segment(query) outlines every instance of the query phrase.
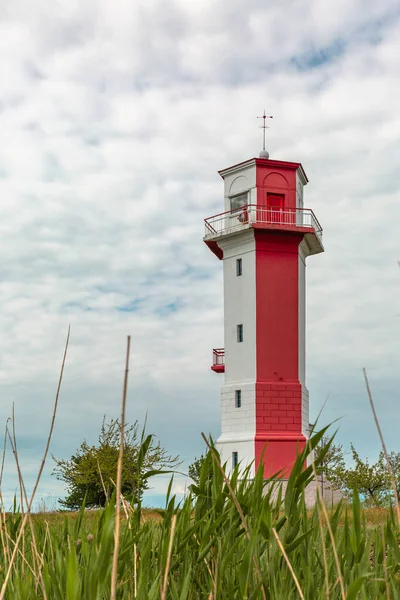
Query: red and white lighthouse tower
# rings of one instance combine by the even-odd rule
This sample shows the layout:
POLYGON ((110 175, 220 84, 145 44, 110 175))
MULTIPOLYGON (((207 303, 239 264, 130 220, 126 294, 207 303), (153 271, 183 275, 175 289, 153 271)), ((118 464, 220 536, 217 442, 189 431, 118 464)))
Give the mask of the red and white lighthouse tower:
POLYGON ((323 252, 322 229, 312 210, 303 206, 303 189, 308 181, 301 163, 272 160, 266 151, 262 151, 259 158, 254 158, 219 171, 224 183, 224 212, 206 219, 204 242, 223 263, 224 291, 224 328, 225 348, 215 349, 212 370, 225 374, 225 381, 221 391, 222 428, 217 444, 223 462, 228 461, 228 466, 233 467, 239 462, 243 468, 253 462, 253 474, 263 456, 265 478, 282 470, 288 475, 298 452, 302 450, 307 440, 309 427, 309 397, 305 379, 305 315, 306 257, 323 252))

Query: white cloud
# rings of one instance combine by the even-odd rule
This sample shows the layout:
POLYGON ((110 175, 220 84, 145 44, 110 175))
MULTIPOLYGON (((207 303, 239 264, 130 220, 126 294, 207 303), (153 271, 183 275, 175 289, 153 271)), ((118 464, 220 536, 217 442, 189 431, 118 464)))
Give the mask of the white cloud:
POLYGON ((2 4, 0 43, 0 203, 0 377, 3 421, 9 415, 12 400, 16 403, 19 436, 34 463, 44 443, 68 324, 72 324, 72 337, 54 442, 54 454, 69 455, 85 436, 94 440, 103 414, 119 413, 126 334, 132 334, 130 420, 149 414, 149 426, 172 452, 179 452, 188 462, 202 451, 201 431, 219 432, 219 378, 209 371, 211 348, 222 344, 222 268, 201 241, 203 219, 222 208, 222 183, 215 171, 256 154, 260 143, 255 116, 265 107, 275 115, 267 143, 274 158, 301 160, 310 178, 306 203, 313 208, 325 229, 326 255, 310 259, 308 271, 308 369, 314 415, 330 392, 326 419, 348 414, 342 425, 343 439, 351 438, 357 446, 377 448, 362 382, 361 366, 369 367, 388 443, 395 448, 398 414, 399 298, 400 274, 396 261, 400 256, 398 224, 400 219, 398 165, 400 159, 398 101, 400 94, 397 61, 400 18, 394 0, 366 5, 359 0, 328 6, 320 2, 263 3, 255 0, 247 2, 166 2, 137 2, 134 7, 126 1, 34 3, 21 0, 2 4))

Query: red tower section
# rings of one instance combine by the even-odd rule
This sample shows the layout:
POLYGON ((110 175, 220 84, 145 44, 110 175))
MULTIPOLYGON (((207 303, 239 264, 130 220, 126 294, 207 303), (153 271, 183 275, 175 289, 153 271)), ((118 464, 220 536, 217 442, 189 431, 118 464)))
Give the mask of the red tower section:
POLYGON ((303 387, 299 370, 299 333, 300 325, 299 296, 301 292, 299 283, 299 247, 308 231, 302 231, 299 217, 302 211, 297 198, 297 172, 300 168, 306 183, 307 179, 300 164, 265 160, 256 160, 257 207, 266 207, 267 215, 275 229, 266 229, 262 223, 255 223, 256 270, 256 413, 255 461, 257 469, 262 452, 266 457, 264 470, 266 478, 281 470, 286 472, 306 443, 308 423, 303 423, 303 398, 308 405, 308 393, 303 387))

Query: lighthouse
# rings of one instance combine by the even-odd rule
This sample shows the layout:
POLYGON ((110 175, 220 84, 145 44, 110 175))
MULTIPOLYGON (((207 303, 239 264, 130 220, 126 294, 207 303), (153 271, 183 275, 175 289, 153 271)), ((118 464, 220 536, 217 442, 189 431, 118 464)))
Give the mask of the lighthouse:
POLYGON ((265 479, 279 472, 284 478, 288 476, 298 453, 305 447, 309 430, 309 395, 306 385, 306 261, 308 257, 323 252, 322 229, 313 211, 304 207, 304 188, 309 181, 301 163, 271 159, 265 149, 256 157, 218 171, 224 182, 224 204, 219 214, 206 218, 204 241, 223 265, 224 321, 224 348, 214 348, 212 370, 225 376, 221 392, 221 434, 216 443, 223 462, 230 472, 239 462, 242 469, 250 465, 253 476, 262 459, 265 479))

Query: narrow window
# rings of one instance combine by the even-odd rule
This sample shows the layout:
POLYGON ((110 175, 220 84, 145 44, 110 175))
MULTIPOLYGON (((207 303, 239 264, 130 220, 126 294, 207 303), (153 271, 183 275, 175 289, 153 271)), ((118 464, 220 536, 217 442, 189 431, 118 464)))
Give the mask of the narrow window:
POLYGON ((237 467, 238 463, 238 452, 236 451, 234 452, 232 452, 232 466, 234 470, 237 467))
POLYGON ((236 260, 236 275, 238 276, 242 276, 242 258, 240 258, 236 260))
POLYGON ((240 408, 241 406, 241 390, 235 390, 235 406, 236 408, 240 408))
POLYGON ((244 325, 240 324, 238 325, 237 326, 237 341, 238 343, 243 342, 243 326, 244 325))

